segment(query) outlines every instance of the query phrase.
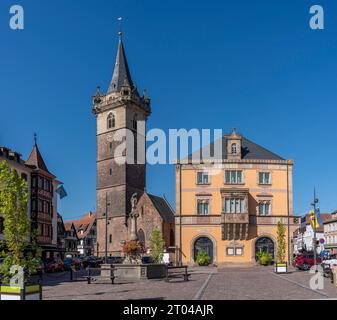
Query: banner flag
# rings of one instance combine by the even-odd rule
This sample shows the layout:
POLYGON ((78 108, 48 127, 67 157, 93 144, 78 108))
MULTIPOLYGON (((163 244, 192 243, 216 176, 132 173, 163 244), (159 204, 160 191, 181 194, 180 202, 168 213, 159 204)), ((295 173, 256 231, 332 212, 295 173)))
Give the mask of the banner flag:
POLYGON ((56 191, 56 193, 58 193, 60 197, 60 199, 62 199, 66 197, 67 197, 68 194, 67 193, 63 185, 59 187, 56 191))
POLYGON ((316 213, 317 221, 319 225, 320 226, 324 225, 323 224, 323 221, 321 216, 320 209, 316 209, 316 213))
POLYGON ((316 214, 314 210, 310 210, 310 219, 311 225, 313 229, 317 229, 320 226, 317 220, 316 214))

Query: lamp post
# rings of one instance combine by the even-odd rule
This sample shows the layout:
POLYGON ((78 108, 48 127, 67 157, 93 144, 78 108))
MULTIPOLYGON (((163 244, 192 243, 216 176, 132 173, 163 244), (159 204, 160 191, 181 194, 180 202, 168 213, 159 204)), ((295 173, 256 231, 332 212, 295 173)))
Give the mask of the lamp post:
POLYGON ((313 224, 314 234, 313 244, 314 252, 314 262, 315 270, 316 274, 318 272, 317 265, 317 247, 316 230, 316 223, 317 219, 316 214, 316 205, 317 205, 319 201, 316 197, 316 192, 314 188, 314 200, 312 204, 311 205, 313 206, 314 210, 314 220, 313 224))

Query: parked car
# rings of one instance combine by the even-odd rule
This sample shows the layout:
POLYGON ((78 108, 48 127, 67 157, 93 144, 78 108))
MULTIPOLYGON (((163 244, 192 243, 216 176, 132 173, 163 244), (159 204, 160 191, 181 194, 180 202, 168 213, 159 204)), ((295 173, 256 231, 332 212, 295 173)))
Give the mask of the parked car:
POLYGON ((64 263, 59 259, 55 260, 53 259, 49 259, 46 261, 45 268, 45 272, 59 272, 64 271, 64 263))
MULTIPOLYGON (((111 257, 107 257, 107 263, 110 264, 122 264, 124 260, 124 258, 123 257, 115 256, 109 256, 111 257)), ((103 265, 105 262, 105 258, 103 258, 103 265)))
POLYGON ((336 268, 337 266, 337 255, 335 254, 333 255, 332 255, 328 258, 323 260, 322 264, 321 265, 323 269, 323 273, 324 277, 332 278, 333 276, 333 268, 336 268))
POLYGON ((323 262, 325 265, 329 265, 329 266, 331 269, 335 267, 337 267, 337 254, 335 254, 331 255, 328 259, 324 259, 323 262))
POLYGON ((99 267, 99 263, 97 261, 95 257, 89 256, 91 257, 87 257, 83 259, 82 264, 83 268, 88 268, 86 267, 95 268, 99 267))
POLYGON ((79 259, 75 258, 65 258, 63 262, 65 271, 66 270, 70 270, 72 267, 76 269, 74 270, 80 270, 81 268, 81 261, 79 259))
POLYGON ((41 260, 38 262, 38 266, 36 268, 36 272, 33 274, 31 275, 40 275, 44 273, 45 273, 46 267, 45 263, 41 260))
MULTIPOLYGON (((295 259, 295 266, 297 269, 304 270, 309 270, 315 264, 314 253, 300 253, 302 254, 298 254, 295 259)), ((316 259, 316 263, 320 265, 322 261, 320 257, 317 255, 316 259)))

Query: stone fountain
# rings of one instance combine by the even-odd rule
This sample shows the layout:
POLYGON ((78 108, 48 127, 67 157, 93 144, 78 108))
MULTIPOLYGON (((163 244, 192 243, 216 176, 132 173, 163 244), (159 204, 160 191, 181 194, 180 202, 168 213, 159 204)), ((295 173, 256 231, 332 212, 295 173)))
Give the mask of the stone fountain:
MULTIPOLYGON (((123 280, 133 280, 158 279, 166 277, 166 264, 142 264, 141 253, 137 252, 135 253, 127 254, 124 263, 120 265, 118 264, 115 265, 115 278, 123 280)), ((137 228, 137 220, 139 216, 137 209, 137 193, 134 193, 131 198, 131 207, 130 220, 131 224, 130 237, 130 241, 138 241, 137 228)))

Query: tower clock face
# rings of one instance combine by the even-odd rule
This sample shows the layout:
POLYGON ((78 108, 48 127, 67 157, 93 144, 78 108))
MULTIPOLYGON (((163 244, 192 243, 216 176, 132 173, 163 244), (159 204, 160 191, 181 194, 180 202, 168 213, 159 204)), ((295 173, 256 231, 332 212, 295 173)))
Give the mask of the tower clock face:
POLYGON ((113 142, 113 137, 112 133, 109 133, 107 136, 107 141, 109 142, 113 142))

